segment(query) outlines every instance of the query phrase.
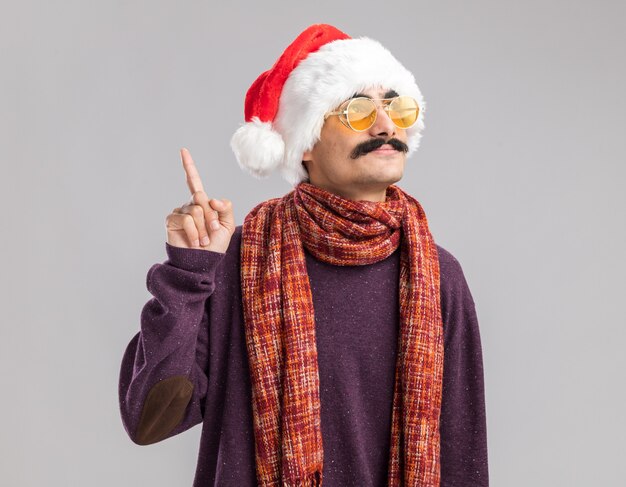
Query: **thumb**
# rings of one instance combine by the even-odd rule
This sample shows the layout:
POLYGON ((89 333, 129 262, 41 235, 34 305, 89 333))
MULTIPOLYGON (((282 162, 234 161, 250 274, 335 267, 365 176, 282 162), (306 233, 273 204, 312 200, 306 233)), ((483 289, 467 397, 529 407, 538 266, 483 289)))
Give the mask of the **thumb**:
POLYGON ((234 227, 234 217, 232 205, 231 201, 227 199, 213 199, 209 201, 211 206, 218 214, 218 218, 220 223, 228 225, 229 224, 234 227))

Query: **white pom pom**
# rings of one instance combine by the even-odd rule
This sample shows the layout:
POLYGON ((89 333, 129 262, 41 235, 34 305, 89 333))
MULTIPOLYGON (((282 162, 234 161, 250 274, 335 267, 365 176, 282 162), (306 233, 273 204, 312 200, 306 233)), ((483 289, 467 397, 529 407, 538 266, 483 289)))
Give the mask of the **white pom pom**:
POLYGON ((281 164, 283 160, 285 152, 285 145, 281 135, 272 128, 272 124, 268 122, 261 122, 256 116, 251 121, 246 123, 236 130, 231 140, 231 147, 241 168, 257 178, 265 178, 281 164))

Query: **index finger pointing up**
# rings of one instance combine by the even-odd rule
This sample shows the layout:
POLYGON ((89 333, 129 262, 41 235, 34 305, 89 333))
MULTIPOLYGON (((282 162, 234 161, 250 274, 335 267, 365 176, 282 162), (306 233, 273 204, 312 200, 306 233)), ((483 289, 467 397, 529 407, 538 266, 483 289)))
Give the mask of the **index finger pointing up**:
POLYGON ((198 191, 204 191, 201 179, 191 155, 187 149, 183 148, 181 152, 183 167, 185 171, 187 184, 192 195, 198 191))

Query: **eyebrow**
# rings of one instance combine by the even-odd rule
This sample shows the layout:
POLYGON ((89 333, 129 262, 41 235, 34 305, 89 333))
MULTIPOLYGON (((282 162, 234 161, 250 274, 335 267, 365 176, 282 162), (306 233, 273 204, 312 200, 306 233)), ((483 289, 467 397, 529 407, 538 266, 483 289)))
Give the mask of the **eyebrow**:
MULTIPOLYGON (((399 94, 394 90, 389 90, 384 94, 384 98, 391 98, 399 96, 399 94)), ((351 98, 363 97, 372 99, 372 97, 363 93, 355 93, 351 98)))

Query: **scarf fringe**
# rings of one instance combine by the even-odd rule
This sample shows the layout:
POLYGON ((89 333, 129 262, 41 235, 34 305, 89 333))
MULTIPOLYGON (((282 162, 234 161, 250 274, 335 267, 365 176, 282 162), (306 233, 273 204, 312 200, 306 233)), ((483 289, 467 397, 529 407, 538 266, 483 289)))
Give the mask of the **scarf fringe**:
POLYGON ((319 471, 317 471, 310 475, 307 479, 296 481, 291 483, 286 481, 283 483, 283 487, 321 487, 322 484, 321 479, 321 475, 319 471))

